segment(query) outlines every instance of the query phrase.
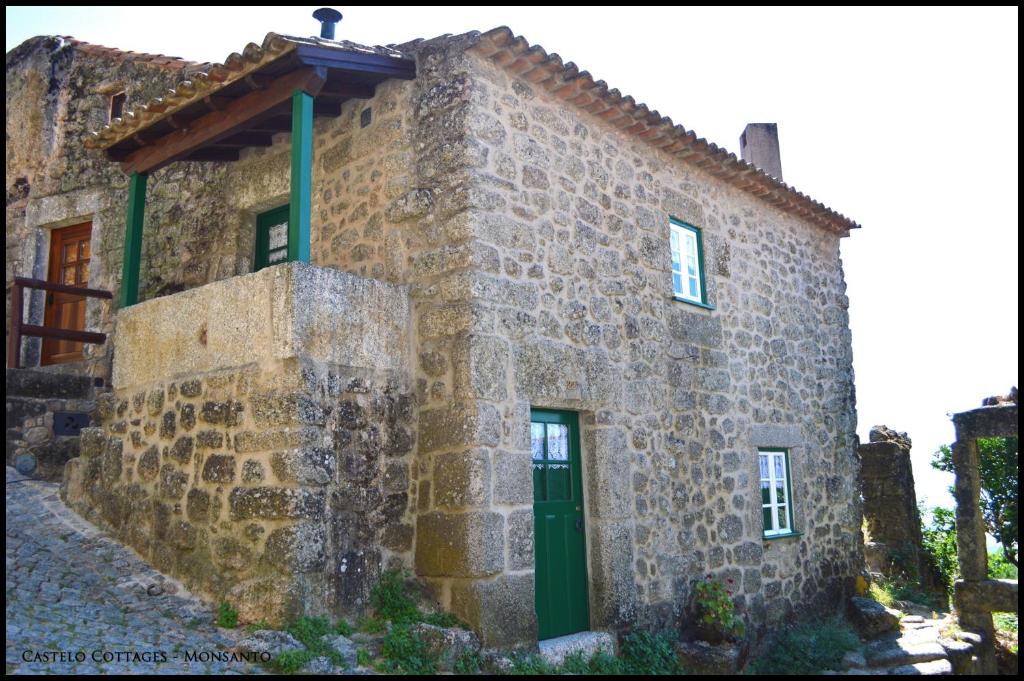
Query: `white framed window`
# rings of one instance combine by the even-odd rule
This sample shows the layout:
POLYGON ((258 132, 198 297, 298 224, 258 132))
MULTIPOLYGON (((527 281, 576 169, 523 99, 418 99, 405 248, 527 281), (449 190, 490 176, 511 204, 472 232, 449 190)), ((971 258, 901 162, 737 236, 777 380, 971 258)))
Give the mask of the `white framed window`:
POLYGON ((707 305, 705 290, 703 259, 703 248, 700 229, 688 224, 670 219, 670 244, 672 259, 672 280, 674 297, 682 300, 700 305, 707 305))
POLYGON ((758 449, 760 476, 760 485, 764 525, 763 536, 770 537, 794 534, 792 506, 792 489, 790 479, 789 453, 787 449, 762 448, 758 449))

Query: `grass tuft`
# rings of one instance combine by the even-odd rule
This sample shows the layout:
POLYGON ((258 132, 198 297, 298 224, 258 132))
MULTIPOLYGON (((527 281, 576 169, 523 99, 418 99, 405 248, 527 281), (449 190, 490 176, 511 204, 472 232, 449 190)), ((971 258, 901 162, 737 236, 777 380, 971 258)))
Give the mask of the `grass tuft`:
POLYGON ((748 667, 749 672, 755 674, 817 674, 825 670, 840 670, 843 655, 860 648, 860 641, 855 631, 841 618, 836 617, 821 622, 809 623, 785 629, 774 637, 765 648, 766 653, 752 661, 748 667))

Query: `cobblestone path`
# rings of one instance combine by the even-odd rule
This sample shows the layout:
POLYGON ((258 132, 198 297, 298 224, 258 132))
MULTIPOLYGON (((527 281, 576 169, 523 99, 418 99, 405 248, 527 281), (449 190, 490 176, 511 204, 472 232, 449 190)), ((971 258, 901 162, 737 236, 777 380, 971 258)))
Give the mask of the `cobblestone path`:
POLYGON ((6 478, 6 673, 61 673, 198 674, 251 673, 260 670, 242 661, 216 660, 212 654, 228 654, 241 633, 216 628, 214 611, 187 593, 177 582, 167 578, 68 509, 59 499, 57 484, 27 480, 8 466, 6 478))

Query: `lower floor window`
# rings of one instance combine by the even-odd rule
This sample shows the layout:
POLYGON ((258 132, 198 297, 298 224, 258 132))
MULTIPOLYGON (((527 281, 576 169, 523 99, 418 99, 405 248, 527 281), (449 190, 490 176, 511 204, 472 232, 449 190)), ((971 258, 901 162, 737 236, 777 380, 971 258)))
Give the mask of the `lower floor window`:
POLYGON ((256 248, 255 252, 254 271, 287 261, 288 257, 289 215, 289 206, 285 205, 257 216, 256 248))
POLYGON ((760 448, 759 452, 760 482, 764 528, 764 536, 769 537, 794 533, 792 518, 792 505, 789 466, 789 452, 785 449, 760 448))

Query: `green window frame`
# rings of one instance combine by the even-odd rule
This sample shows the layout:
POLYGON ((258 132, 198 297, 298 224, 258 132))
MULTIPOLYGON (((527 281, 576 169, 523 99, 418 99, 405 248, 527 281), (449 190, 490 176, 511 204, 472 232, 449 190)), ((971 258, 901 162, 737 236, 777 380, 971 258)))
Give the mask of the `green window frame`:
POLYGON ((289 205, 288 204, 257 215, 256 244, 254 262, 254 271, 258 271, 266 267, 288 261, 289 231, 289 205))
POLYGON ((715 309, 707 301, 707 291, 702 233, 700 228, 670 217, 670 242, 673 297, 678 300, 710 309, 715 309))
POLYGON ((761 495, 764 538, 774 538, 799 534, 793 526, 793 502, 791 478, 790 453, 787 448, 772 448, 762 447, 758 449, 759 467, 759 487, 761 495))

